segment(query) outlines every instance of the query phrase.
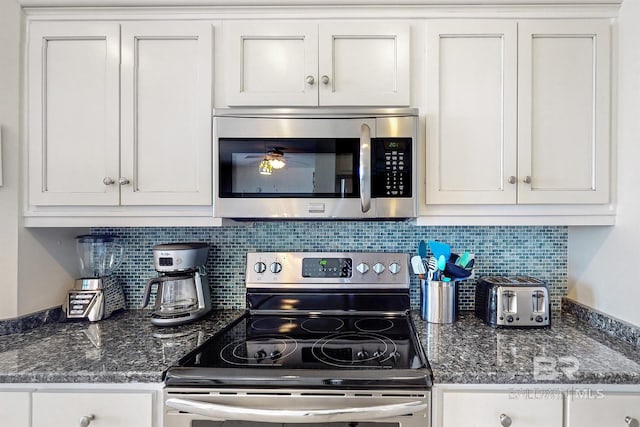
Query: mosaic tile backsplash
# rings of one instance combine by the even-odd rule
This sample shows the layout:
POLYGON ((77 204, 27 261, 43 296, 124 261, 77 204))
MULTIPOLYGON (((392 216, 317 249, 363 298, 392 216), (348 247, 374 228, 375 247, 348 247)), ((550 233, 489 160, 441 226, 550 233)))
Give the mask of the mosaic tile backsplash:
MULTIPOLYGON (((568 227, 546 226, 455 226, 417 227, 408 222, 386 221, 382 222, 304 221, 272 222, 260 222, 216 227, 95 228, 91 232, 117 234, 125 246, 125 260, 117 273, 124 287, 128 308, 139 308, 146 280, 157 275, 153 267, 152 246, 161 243, 197 241, 208 242, 211 246, 207 265, 214 308, 227 309, 245 308, 244 281, 246 253, 254 251, 322 251, 403 252, 416 255, 419 240, 437 240, 450 244, 454 253, 475 252, 475 276, 525 274, 544 280, 549 283, 553 309, 559 310, 562 297, 567 295, 567 249, 568 227)), ((474 306, 475 280, 460 282, 459 295, 459 310, 472 310, 474 306)), ((419 285, 417 277, 411 274, 411 300, 413 308, 419 308, 419 285)))

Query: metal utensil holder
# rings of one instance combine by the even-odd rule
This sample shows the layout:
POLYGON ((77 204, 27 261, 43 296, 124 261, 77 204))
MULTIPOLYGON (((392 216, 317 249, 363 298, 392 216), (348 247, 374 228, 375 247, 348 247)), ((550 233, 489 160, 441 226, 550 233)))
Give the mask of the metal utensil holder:
POLYGON ((423 320, 432 323, 452 323, 456 321, 458 307, 457 286, 455 281, 446 282, 429 280, 420 280, 421 298, 421 316, 423 320))

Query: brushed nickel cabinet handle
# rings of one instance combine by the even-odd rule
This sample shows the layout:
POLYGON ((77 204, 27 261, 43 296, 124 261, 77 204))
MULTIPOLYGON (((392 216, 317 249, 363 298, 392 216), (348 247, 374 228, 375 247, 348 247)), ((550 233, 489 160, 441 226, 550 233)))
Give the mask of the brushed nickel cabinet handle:
POLYGON ((523 180, 524 183, 527 184, 531 184, 532 180, 530 176, 525 176, 525 178, 523 180))
POLYGON ((637 425, 637 421, 636 419, 632 417, 626 416, 625 419, 624 418, 626 424, 630 426, 635 425, 637 425))
POLYGON ((95 420, 95 415, 92 414, 88 416, 84 416, 80 418, 79 426, 82 427, 88 427, 91 423, 91 421, 95 420))
POLYGON ((315 82, 315 78, 312 76, 310 75, 306 77, 305 81, 309 86, 313 86, 315 82))
POLYGON ((516 182, 516 177, 514 176, 509 176, 507 180, 509 184, 515 184, 516 182))
POLYGON ((119 184, 122 185, 126 185, 130 184, 130 180, 125 177, 121 177, 119 180, 119 184))
POLYGON ((322 84, 324 85, 328 85, 330 81, 329 77, 326 75, 322 75, 320 79, 322 84))
POLYGON ((502 427, 507 427, 511 426, 512 422, 512 420, 509 416, 505 414, 501 414, 500 417, 500 423, 502 427))
POLYGON ((103 182, 103 184, 107 186, 112 185, 116 182, 110 177, 105 177, 102 182, 103 182))

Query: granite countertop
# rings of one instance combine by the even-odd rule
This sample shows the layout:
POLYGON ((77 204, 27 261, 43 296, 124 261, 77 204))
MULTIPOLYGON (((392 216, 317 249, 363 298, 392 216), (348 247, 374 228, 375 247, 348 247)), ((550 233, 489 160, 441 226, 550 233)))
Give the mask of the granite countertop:
POLYGON ((0 383, 130 383, 134 382, 161 383, 163 372, 185 354, 242 314, 245 310, 215 311, 204 319, 189 325, 170 327, 157 327, 150 323, 148 310, 128 310, 115 314, 107 319, 93 323, 84 320, 48 324, 24 333, 0 336, 0 383))
MULTIPOLYGON (((534 384, 538 383, 640 384, 640 355, 635 347, 613 338, 567 314, 554 314, 552 328, 531 330, 515 329, 494 329, 484 324, 469 313, 463 313, 456 323, 442 325, 425 323, 416 311, 411 314, 433 371, 435 384, 534 384)), ((86 321, 48 324, 24 333, 0 336, 0 383, 160 383, 164 371, 181 357, 245 312, 242 310, 215 311, 204 319, 189 325, 164 328, 153 326, 148 319, 148 310, 129 310, 93 324, 86 321)))
POLYGON ((434 374, 434 384, 640 384, 640 355, 635 347, 582 322, 570 314, 553 313, 551 328, 541 329, 495 329, 486 325, 469 312, 463 313, 454 324, 433 324, 423 321, 416 311, 411 314, 434 374))

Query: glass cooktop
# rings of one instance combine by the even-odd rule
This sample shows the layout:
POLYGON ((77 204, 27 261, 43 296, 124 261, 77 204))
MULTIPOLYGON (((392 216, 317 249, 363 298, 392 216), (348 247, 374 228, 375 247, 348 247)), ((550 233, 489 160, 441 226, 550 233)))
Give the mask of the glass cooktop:
POLYGON ((246 378, 253 378, 255 385, 260 381, 312 385, 336 385, 334 382, 355 384, 379 382, 405 384, 409 376, 424 386, 425 376, 430 377, 430 371, 422 353, 418 350, 415 332, 407 315, 376 316, 358 315, 333 316, 329 315, 296 315, 288 316, 247 314, 180 360, 177 367, 171 368, 167 373, 166 384, 194 385, 213 382, 228 384, 244 383, 246 378), (404 382, 398 377, 405 377, 404 382))

